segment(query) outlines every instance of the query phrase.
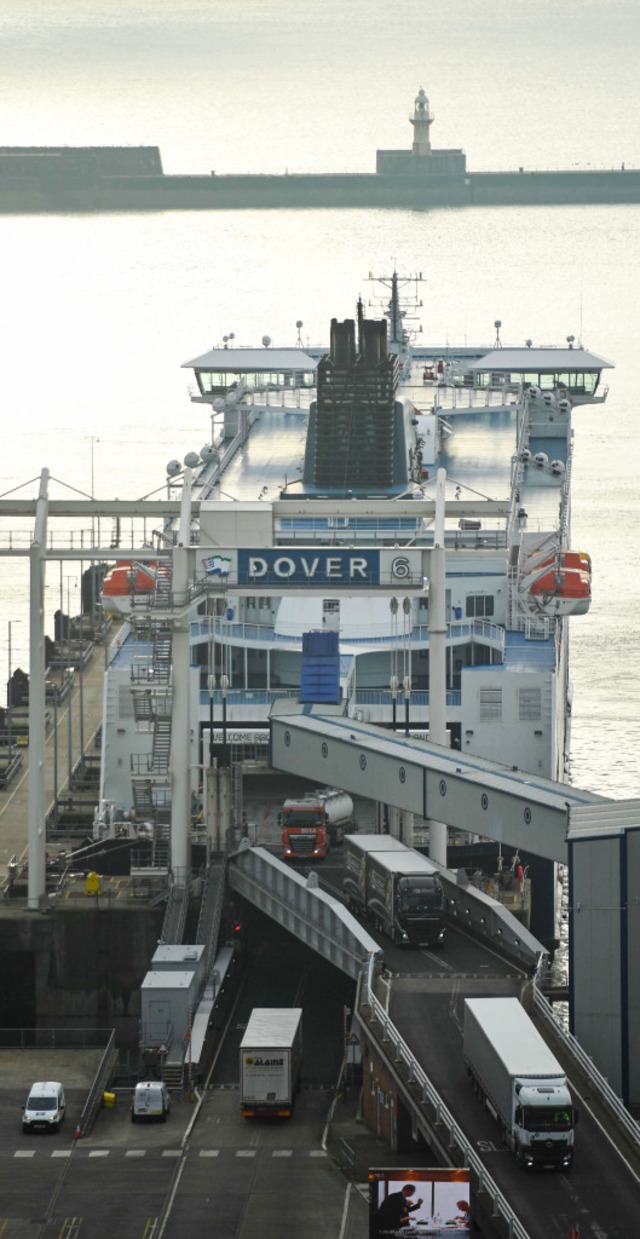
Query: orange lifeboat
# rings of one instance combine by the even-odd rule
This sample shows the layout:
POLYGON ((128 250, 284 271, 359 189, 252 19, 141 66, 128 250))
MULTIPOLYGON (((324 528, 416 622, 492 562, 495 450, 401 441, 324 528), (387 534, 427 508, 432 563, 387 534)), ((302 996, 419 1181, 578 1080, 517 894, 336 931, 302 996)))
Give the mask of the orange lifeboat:
POLYGON ((590 573, 579 568, 561 564, 538 576, 529 589, 529 595, 535 611, 547 616, 585 614, 589 609, 591 602, 591 578, 590 573))
MULTIPOLYGON (((590 577, 592 573, 592 564, 591 557, 585 552, 581 552, 568 550, 560 553, 560 567, 576 569, 586 573, 590 577)), ((557 559, 555 555, 540 562, 538 566, 541 569, 547 566, 556 565, 557 559)))
POLYGON ((101 593, 102 604, 105 611, 120 614, 127 614, 131 611, 133 595, 153 591, 156 585, 158 574, 158 565, 152 561, 146 563, 127 561, 119 561, 106 575, 103 581, 101 593))

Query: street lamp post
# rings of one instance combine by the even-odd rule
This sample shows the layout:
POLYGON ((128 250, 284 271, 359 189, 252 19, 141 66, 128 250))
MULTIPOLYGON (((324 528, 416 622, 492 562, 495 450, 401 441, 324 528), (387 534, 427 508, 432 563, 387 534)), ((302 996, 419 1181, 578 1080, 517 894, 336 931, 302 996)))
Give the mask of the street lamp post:
POLYGON ((73 763, 72 744, 72 686, 73 688, 71 669, 72 662, 71 629, 70 589, 72 580, 76 584, 76 578, 66 577, 67 591, 67 627, 68 639, 67 643, 68 659, 68 690, 69 694, 68 703, 68 782, 69 795, 71 792, 73 763))
POLYGON ((57 825, 59 811, 58 796, 58 712, 59 692, 57 684, 54 684, 53 689, 54 719, 54 731, 53 735, 54 745, 53 791, 53 799, 55 819, 57 825))
POLYGON ((12 625, 22 621, 8 620, 8 671, 7 694, 7 731, 8 759, 9 765, 11 761, 13 736, 12 733, 12 719, 13 697, 12 674, 12 625))

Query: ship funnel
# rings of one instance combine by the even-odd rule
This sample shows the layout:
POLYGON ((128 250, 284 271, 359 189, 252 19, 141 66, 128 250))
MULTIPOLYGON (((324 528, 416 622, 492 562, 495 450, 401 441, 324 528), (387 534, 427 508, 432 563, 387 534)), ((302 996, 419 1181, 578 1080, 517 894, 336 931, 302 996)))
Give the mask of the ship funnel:
POLYGON ((362 354, 364 362, 367 367, 377 366, 380 361, 380 343, 379 322, 372 320, 364 320, 363 325, 362 354))
POLYGON ((340 322, 336 319, 331 319, 330 346, 330 355, 332 363, 339 368, 349 368, 355 363, 356 349, 355 321, 351 319, 340 322))
POLYGON ((361 349, 363 360, 366 366, 374 367, 386 360, 388 354, 387 339, 387 319, 380 320, 363 320, 361 327, 361 349))
POLYGON ((330 353, 319 360, 317 371, 317 393, 312 440, 308 440, 305 458, 304 481, 318 490, 341 495, 380 493, 395 484, 407 486, 409 473, 398 464, 396 402, 400 363, 396 354, 387 350, 387 320, 366 320, 360 300, 357 315, 357 353, 356 348, 356 322, 331 320, 330 353))

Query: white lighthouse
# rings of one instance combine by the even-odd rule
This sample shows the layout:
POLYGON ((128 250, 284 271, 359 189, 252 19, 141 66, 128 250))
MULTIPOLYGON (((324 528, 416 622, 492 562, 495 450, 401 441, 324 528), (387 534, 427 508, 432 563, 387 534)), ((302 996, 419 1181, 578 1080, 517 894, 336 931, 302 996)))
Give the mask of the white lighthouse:
POLYGON ((376 171, 380 174, 390 176, 427 176, 431 178, 452 177, 460 179, 466 175, 466 159, 463 151, 459 149, 432 149, 430 139, 430 127, 435 119, 430 112, 429 101, 422 87, 415 99, 413 116, 409 118, 414 130, 414 140, 411 150, 377 150, 376 155, 376 171))
POLYGON ((421 88, 415 100, 414 116, 409 120, 414 127, 414 139, 412 149, 414 155, 420 157, 431 155, 430 128, 434 118, 430 113, 429 102, 424 90, 421 88))

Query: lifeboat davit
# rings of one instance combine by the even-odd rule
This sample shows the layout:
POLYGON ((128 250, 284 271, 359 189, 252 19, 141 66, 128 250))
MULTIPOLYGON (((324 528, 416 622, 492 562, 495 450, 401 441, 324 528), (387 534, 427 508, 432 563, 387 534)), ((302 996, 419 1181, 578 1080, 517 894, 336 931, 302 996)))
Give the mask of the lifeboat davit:
POLYGON ((130 614, 132 607, 133 595, 147 593, 154 590, 160 574, 166 572, 165 568, 152 561, 146 563, 127 561, 119 561, 105 576, 102 584, 101 597, 104 612, 119 614, 130 614))
POLYGON ((578 568, 566 566, 555 566, 539 575, 529 588, 529 595, 532 606, 535 611, 546 616, 577 615, 587 613, 591 603, 591 573, 578 568))

